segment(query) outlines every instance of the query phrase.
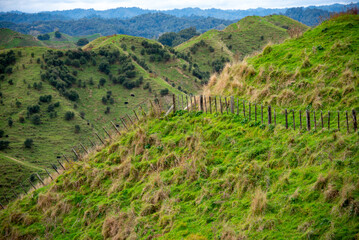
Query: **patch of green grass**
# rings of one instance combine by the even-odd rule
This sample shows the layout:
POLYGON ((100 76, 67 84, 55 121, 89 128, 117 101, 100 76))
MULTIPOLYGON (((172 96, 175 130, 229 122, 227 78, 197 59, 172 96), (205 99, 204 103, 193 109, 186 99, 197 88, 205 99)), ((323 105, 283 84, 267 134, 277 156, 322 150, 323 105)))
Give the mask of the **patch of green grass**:
POLYGON ((240 63, 236 63, 226 69, 219 78, 214 78, 209 88, 213 94, 225 93, 227 95, 235 95, 250 101, 273 105, 306 109, 327 109, 344 111, 349 108, 359 110, 358 93, 358 52, 359 46, 358 15, 345 15, 324 22, 317 27, 306 32, 301 36, 287 40, 281 44, 268 46, 259 54, 240 63))
POLYGON ((246 17, 238 22, 230 25, 222 31, 215 30, 211 30, 191 39, 188 41, 183 43, 175 48, 178 51, 185 54, 190 53, 191 61, 199 66, 202 71, 214 72, 211 65, 214 60, 220 60, 222 57, 227 58, 231 61, 236 60, 240 60, 249 55, 257 51, 261 50, 264 46, 270 42, 275 43, 281 42, 290 36, 289 35, 286 29, 298 28, 301 32, 306 31, 308 27, 294 20, 284 16, 278 15, 274 15, 263 17, 256 16, 246 17), (190 51, 193 46, 201 41, 205 41, 206 45, 198 48, 198 50, 194 53, 190 51), (209 51, 209 47, 214 48, 213 52, 209 51))
POLYGON ((9 205, 6 210, 0 212, 0 231, 3 236, 42 237, 50 235, 55 239, 65 236, 69 238, 90 237, 98 238, 131 237, 138 239, 153 237, 160 239, 210 239, 223 237, 261 239, 317 237, 351 238, 357 235, 359 213, 357 209, 359 191, 357 183, 359 162, 357 140, 359 135, 325 131, 311 132, 302 132, 287 130, 280 126, 262 129, 244 121, 241 116, 195 113, 177 112, 164 119, 145 118, 135 129, 123 134, 105 148, 91 153, 89 157, 77 162, 48 186, 40 189, 9 205), (66 233, 55 227, 60 220, 66 233))

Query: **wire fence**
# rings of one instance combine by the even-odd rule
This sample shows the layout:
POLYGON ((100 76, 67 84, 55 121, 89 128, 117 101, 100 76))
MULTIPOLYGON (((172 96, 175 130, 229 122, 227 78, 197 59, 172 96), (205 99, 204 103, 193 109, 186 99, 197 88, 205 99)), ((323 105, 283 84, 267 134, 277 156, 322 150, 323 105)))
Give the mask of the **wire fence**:
POLYGON ((9 195, 4 194, 0 199, 0 208, 4 209, 11 200, 21 197, 21 192, 28 195, 29 192, 47 184, 54 180, 55 176, 71 167, 72 163, 80 160, 92 151, 102 146, 111 143, 118 136, 136 127, 138 122, 143 119, 149 117, 156 117, 169 114, 178 110, 183 110, 189 112, 201 112, 207 114, 230 114, 243 117, 243 121, 253 121, 265 127, 270 126, 282 125, 287 129, 291 129, 296 130, 300 129, 308 131, 325 130, 347 132, 348 134, 356 132, 358 127, 356 111, 354 109, 350 111, 318 111, 306 109, 282 109, 278 107, 254 103, 231 96, 232 97, 210 96, 168 95, 163 97, 143 101, 137 105, 130 112, 110 121, 102 126, 101 131, 94 132, 92 137, 73 146, 69 153, 62 154, 56 158, 56 163, 52 163, 42 171, 38 172, 34 172, 27 178, 15 186, 11 186, 9 195))

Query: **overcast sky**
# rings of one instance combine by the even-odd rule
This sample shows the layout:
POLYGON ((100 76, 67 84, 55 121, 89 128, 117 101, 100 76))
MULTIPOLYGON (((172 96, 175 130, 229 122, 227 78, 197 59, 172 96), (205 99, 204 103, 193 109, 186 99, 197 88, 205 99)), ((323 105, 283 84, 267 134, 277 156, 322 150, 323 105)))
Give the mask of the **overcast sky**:
POLYGON ((7 11, 16 10, 26 12, 34 12, 58 10, 81 8, 86 9, 93 8, 97 10, 102 10, 120 7, 138 7, 146 9, 153 9, 164 10, 177 8, 194 7, 198 7, 204 9, 212 8, 229 9, 243 9, 263 7, 264 8, 279 8, 314 5, 324 5, 336 3, 342 3, 347 4, 354 1, 352 0, 344 0, 340 1, 330 0, 164 0, 96 0, 0 0, 0 11, 7 11))

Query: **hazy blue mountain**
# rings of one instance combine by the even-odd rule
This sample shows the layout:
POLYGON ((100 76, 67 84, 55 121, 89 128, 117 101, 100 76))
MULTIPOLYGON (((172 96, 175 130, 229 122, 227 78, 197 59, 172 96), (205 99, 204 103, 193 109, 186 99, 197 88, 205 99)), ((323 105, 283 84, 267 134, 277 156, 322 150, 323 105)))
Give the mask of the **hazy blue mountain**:
MULTIPOLYGON (((115 18, 118 19, 129 19, 140 15, 159 12, 179 17, 187 17, 195 15, 195 16, 210 17, 229 20, 238 20, 248 16, 256 15, 259 16, 264 16, 274 14, 284 14, 287 10, 291 10, 291 15, 295 10, 306 11, 306 15, 311 12, 312 9, 317 10, 323 10, 322 14, 327 14, 330 12, 336 12, 341 11, 349 5, 337 4, 332 5, 320 6, 312 6, 304 8, 286 8, 278 9, 280 8, 272 9, 260 8, 244 10, 225 10, 212 8, 212 9, 189 8, 166 10, 161 11, 157 10, 150 10, 134 7, 128 8, 122 7, 114 9, 103 10, 85 9, 77 9, 58 11, 51 11, 31 14, 15 11, 4 13, 0 13, 0 21, 4 21, 18 23, 28 23, 38 21, 67 20, 75 20, 85 18, 95 18, 93 17, 109 19, 115 18)), ((314 15, 321 11, 316 11, 314 15)), ((357 7, 358 3, 356 3, 357 7)))
POLYGON ((235 21, 204 17, 195 16, 189 17, 178 17, 161 13, 150 13, 130 18, 132 19, 115 19, 93 18, 85 18, 77 20, 63 21, 39 21, 31 23, 22 23, 0 22, 0 28, 8 28, 21 33, 34 35, 52 32, 57 29, 61 32, 74 36, 87 35, 98 33, 103 35, 124 34, 149 38, 156 38, 161 34, 167 32, 177 32, 186 28, 194 27, 201 33, 214 28, 222 28, 234 22, 235 21))

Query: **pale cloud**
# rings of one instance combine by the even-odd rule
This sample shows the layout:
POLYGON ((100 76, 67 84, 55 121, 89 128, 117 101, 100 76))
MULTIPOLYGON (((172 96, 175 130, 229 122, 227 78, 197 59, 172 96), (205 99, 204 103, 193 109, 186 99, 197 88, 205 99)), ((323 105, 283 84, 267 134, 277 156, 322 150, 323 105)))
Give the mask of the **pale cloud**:
POLYGON ((32 12, 47 11, 80 8, 87 9, 92 8, 98 10, 110 9, 120 7, 138 7, 146 9, 152 9, 165 10, 177 8, 196 7, 204 9, 212 8, 229 9, 245 9, 262 7, 263 8, 280 8, 315 5, 324 5, 336 3, 340 3, 347 4, 351 2, 351 0, 344 0, 340 1, 330 0, 249 0, 180 0, 182 1, 174 0, 152 0, 148 1, 138 0, 66 0, 59 1, 55 0, 0 0, 0 11, 9 11, 16 10, 26 12, 32 12))

